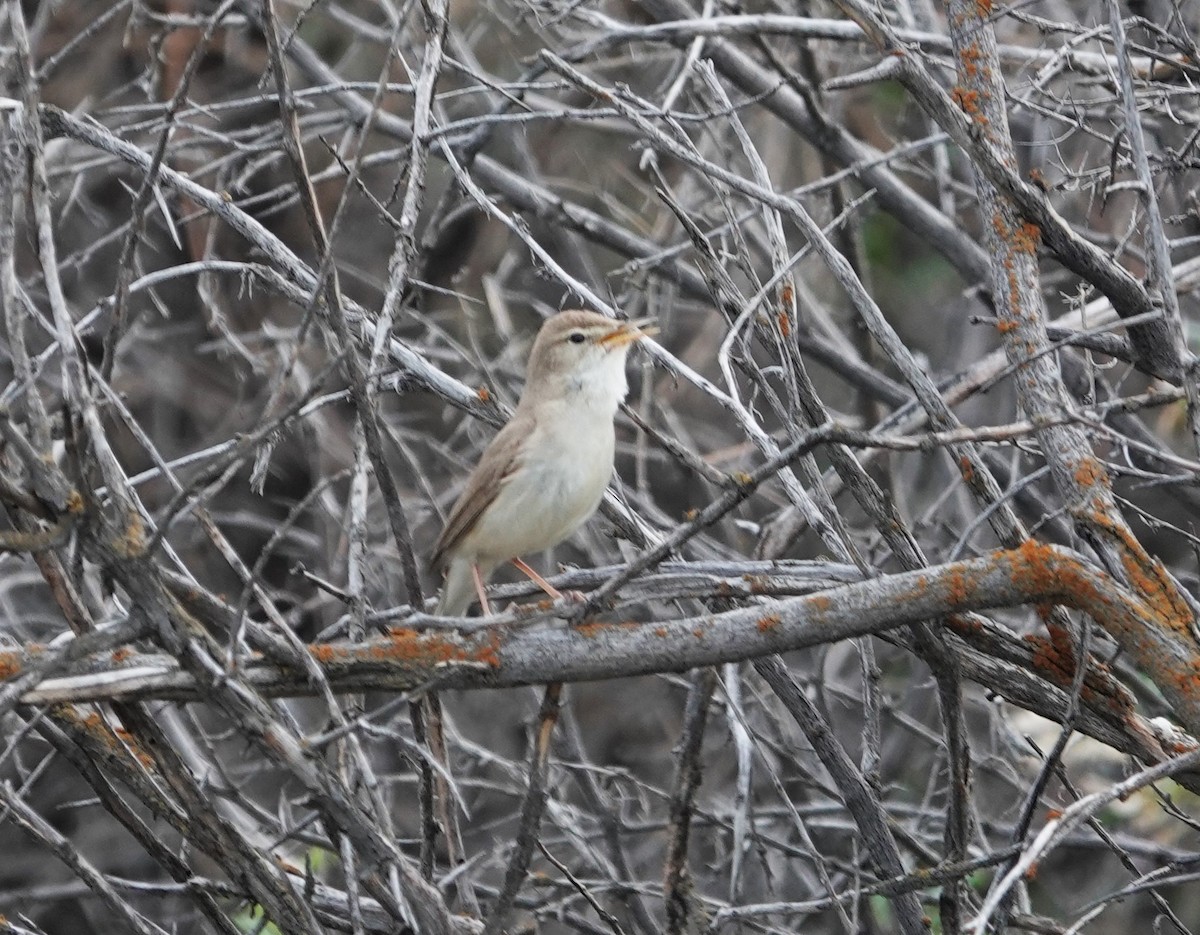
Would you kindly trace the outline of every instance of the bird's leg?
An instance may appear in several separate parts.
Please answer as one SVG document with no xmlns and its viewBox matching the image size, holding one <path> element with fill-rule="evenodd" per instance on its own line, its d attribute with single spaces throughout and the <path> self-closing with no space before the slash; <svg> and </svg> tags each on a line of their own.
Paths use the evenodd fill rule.
<svg viewBox="0 0 1200 935">
<path fill-rule="evenodd" d="M 529 578 L 548 595 L 555 600 L 559 600 L 563 597 L 562 593 L 555 588 L 543 577 L 529 565 L 519 558 L 512 558 L 512 564 Z"/>
<path fill-rule="evenodd" d="M 471 568 L 473 580 L 483 615 L 490 616 L 492 612 L 486 593 L 485 585 L 478 564 L 472 563 Z"/>
<path fill-rule="evenodd" d="M 578 602 L 584 599 L 583 595 L 576 591 L 569 592 L 565 595 L 552 585 L 542 576 L 520 558 L 514 558 L 511 563 L 528 577 L 556 602 L 565 598 Z"/>
</svg>

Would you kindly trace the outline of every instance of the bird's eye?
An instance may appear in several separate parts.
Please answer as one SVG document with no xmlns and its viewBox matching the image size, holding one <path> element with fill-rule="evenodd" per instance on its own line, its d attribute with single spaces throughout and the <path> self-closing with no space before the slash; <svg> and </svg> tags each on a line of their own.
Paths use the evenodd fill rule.
<svg viewBox="0 0 1200 935">
<path fill-rule="evenodd" d="M 568 339 L 571 343 L 578 344 L 583 343 L 586 339 L 585 335 L 581 332 L 576 331 L 570 334 Z"/>
</svg>

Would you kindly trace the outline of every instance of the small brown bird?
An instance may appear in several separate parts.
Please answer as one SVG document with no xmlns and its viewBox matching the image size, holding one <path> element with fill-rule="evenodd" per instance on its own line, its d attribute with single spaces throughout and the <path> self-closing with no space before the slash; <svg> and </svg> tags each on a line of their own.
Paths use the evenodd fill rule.
<svg viewBox="0 0 1200 935">
<path fill-rule="evenodd" d="M 444 568 L 446 576 L 436 613 L 445 616 L 462 616 L 477 595 L 484 613 L 490 613 L 484 585 L 495 568 L 509 560 L 552 596 L 562 597 L 519 556 L 547 549 L 566 539 L 594 513 L 612 476 L 615 440 L 613 418 L 627 391 L 625 363 L 631 345 L 654 331 L 642 328 L 650 321 L 619 322 L 593 312 L 564 311 L 546 320 L 538 333 L 528 360 L 525 388 L 511 420 L 485 450 L 449 516 L 435 546 L 432 562 L 435 569 Z"/>
</svg>

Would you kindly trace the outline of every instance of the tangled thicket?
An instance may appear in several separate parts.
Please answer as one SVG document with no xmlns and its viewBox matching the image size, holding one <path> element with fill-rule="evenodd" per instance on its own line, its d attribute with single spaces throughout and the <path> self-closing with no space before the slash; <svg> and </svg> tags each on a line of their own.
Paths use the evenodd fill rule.
<svg viewBox="0 0 1200 935">
<path fill-rule="evenodd" d="M 4 333 L 0 401 L 0 932 L 564 932 L 1186 932 L 1199 925 L 1200 694 L 1197 289 L 1200 284 L 1200 76 L 1196 0 L 742 4 L 685 1 L 179 0 L 56 3 L 6 0 L 0 8 L 0 290 Z M 531 336 L 544 316 L 569 305 L 659 321 L 660 335 L 634 358 L 613 486 L 598 518 L 542 565 L 586 601 L 551 604 L 515 575 L 495 585 L 497 616 L 439 620 L 425 557 L 467 470 L 515 400 Z"/>
</svg>

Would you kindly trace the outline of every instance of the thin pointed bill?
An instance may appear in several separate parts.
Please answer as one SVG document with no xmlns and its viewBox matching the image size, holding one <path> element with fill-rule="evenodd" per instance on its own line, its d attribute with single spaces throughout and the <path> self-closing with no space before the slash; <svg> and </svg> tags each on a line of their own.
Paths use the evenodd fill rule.
<svg viewBox="0 0 1200 935">
<path fill-rule="evenodd" d="M 655 319 L 648 317 L 631 321 L 621 322 L 611 331 L 599 338 L 598 343 L 607 349 L 611 350 L 620 348 L 630 344 L 644 337 L 648 337 L 658 333 L 659 329 L 651 324 Z"/>
</svg>

